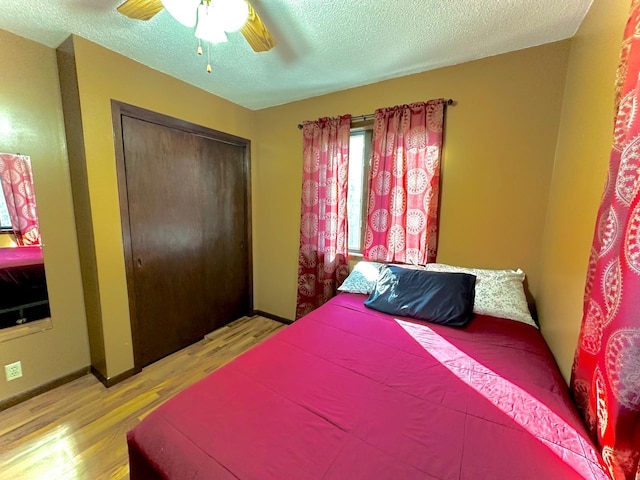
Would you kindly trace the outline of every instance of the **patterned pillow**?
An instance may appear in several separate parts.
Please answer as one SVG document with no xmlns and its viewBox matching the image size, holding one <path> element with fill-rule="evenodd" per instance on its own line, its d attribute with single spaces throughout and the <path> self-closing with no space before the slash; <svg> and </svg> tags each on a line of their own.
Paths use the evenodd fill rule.
<svg viewBox="0 0 640 480">
<path fill-rule="evenodd" d="M 354 267 L 349 275 L 337 290 L 351 293 L 370 294 L 374 291 L 379 273 L 379 269 L 384 265 L 376 262 L 360 261 Z"/>
<path fill-rule="evenodd" d="M 430 271 L 468 273 L 477 276 L 473 313 L 509 319 L 528 324 L 538 328 L 530 313 L 523 286 L 525 275 L 522 270 L 491 270 L 459 267 L 443 264 L 432 263 L 426 265 L 425 269 Z"/>
</svg>

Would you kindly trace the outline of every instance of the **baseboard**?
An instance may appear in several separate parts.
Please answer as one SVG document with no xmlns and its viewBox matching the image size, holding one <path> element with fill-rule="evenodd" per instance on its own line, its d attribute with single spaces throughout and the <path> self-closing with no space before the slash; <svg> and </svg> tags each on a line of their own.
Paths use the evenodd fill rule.
<svg viewBox="0 0 640 480">
<path fill-rule="evenodd" d="M 112 377 L 106 377 L 100 372 L 91 365 L 91 372 L 104 386 L 108 388 L 129 378 L 140 372 L 135 368 L 131 369 Z"/>
<path fill-rule="evenodd" d="M 284 317 L 283 317 L 260 310 L 255 310 L 254 309 L 253 314 L 265 317 L 279 322 L 285 324 L 289 325 L 293 323 L 293 320 L 288 319 Z"/>
<path fill-rule="evenodd" d="M 46 392 L 54 389 L 62 385 L 82 377 L 90 372 L 90 367 L 87 366 L 62 377 L 60 377 L 51 381 L 1 401 L 0 402 L 0 412 L 39 395 Z"/>
</svg>

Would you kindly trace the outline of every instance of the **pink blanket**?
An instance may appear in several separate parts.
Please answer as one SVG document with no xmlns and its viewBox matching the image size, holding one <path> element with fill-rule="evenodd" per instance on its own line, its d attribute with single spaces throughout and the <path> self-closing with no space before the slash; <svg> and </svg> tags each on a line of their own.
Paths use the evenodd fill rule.
<svg viewBox="0 0 640 480">
<path fill-rule="evenodd" d="M 396 318 L 364 308 L 362 295 L 342 294 L 162 405 L 128 434 L 132 479 L 393 479 L 608 479 L 599 464 L 599 458 L 568 396 L 564 382 L 540 333 L 531 326 L 508 320 L 479 316 L 464 330 Z"/>
<path fill-rule="evenodd" d="M 30 287 L 44 283 L 45 279 L 42 250 L 40 246 L 26 246 L 28 247 L 0 248 L 0 289 L 7 287 Z M 0 296 L 4 293 L 0 291 Z"/>
<path fill-rule="evenodd" d="M 42 264 L 43 262 L 42 250 L 40 246 L 27 246 L 29 247 L 0 248 L 0 269 Z"/>
</svg>

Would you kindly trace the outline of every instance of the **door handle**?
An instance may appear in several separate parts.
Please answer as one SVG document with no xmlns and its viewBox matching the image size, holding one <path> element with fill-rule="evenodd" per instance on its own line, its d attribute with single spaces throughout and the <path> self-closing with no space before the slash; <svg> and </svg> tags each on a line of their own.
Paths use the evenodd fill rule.
<svg viewBox="0 0 640 480">
<path fill-rule="evenodd" d="M 136 260 L 136 264 L 138 268 L 141 268 L 142 266 L 142 262 L 141 258 L 137 258 Z"/>
</svg>

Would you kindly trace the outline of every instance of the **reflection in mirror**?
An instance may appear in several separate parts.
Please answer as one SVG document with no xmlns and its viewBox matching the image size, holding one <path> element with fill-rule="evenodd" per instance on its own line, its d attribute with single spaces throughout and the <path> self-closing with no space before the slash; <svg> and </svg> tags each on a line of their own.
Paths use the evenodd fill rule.
<svg viewBox="0 0 640 480">
<path fill-rule="evenodd" d="M 0 179 L 2 186 L 0 198 L 0 328 L 6 328 L 50 316 L 49 305 L 42 252 L 42 244 L 40 235 L 30 158 L 24 155 L 0 153 Z"/>
</svg>

